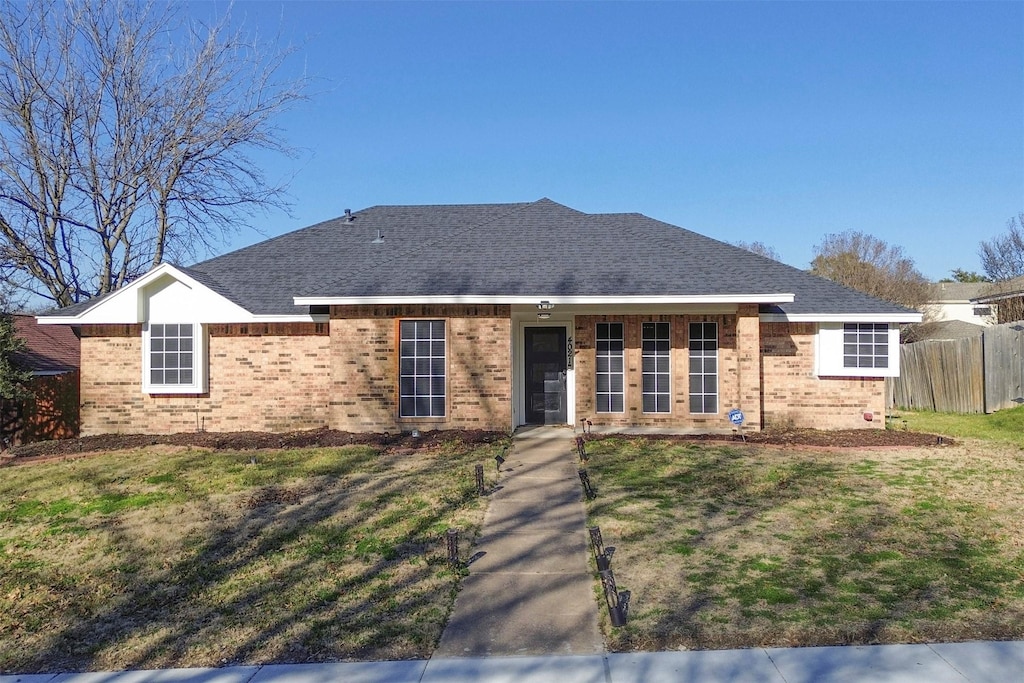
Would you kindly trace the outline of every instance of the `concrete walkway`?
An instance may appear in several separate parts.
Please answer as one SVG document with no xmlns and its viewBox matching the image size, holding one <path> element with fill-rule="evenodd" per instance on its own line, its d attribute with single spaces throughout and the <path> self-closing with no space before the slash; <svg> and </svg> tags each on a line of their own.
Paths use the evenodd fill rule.
<svg viewBox="0 0 1024 683">
<path fill-rule="evenodd" d="M 593 575 L 589 567 L 585 511 L 577 469 L 572 430 L 563 428 L 533 428 L 518 433 L 489 504 L 469 572 L 456 599 L 453 612 L 434 657 L 475 657 L 513 655 L 574 655 L 603 653 L 604 648 L 598 625 Z"/>
<path fill-rule="evenodd" d="M 191 669 L 69 674 L 0 675 L 0 683 L 497 683 L 767 683 L 1015 683 L 1024 680 L 1024 641 L 920 645 L 893 645 L 782 649 L 764 649 L 531 657 L 455 658 L 411 661 L 222 667 L 218 669 Z"/>
</svg>

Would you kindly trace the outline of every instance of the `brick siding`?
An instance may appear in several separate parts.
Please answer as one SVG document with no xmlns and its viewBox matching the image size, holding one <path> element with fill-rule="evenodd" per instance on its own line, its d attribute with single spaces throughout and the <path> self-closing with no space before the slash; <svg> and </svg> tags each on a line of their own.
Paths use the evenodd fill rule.
<svg viewBox="0 0 1024 683">
<path fill-rule="evenodd" d="M 329 414 L 329 341 L 327 324 L 286 324 L 248 325 L 209 325 L 209 393 L 198 395 L 150 395 L 142 392 L 142 342 L 140 325 L 84 326 L 82 333 L 81 419 L 83 435 L 110 433 L 169 433 L 204 429 L 208 431 L 287 431 L 328 426 Z"/>
<path fill-rule="evenodd" d="M 356 431 L 385 431 L 462 428 L 504 430 L 512 429 L 511 315 L 509 306 L 438 305 L 334 306 L 329 324 L 305 323 L 209 326 L 209 392 L 201 395 L 151 395 L 141 392 L 142 337 L 140 325 L 83 326 L 82 331 L 81 416 L 82 434 L 192 431 L 201 428 L 211 431 L 284 431 L 322 427 Z M 586 417 L 599 426 L 660 426 L 694 430 L 731 430 L 726 413 L 736 406 L 744 411 L 749 429 L 771 424 L 821 428 L 884 427 L 884 379 L 814 377 L 814 323 L 759 323 L 756 306 L 741 306 L 736 315 L 576 316 L 574 333 L 577 418 Z M 398 332 L 401 319 L 442 319 L 446 321 L 447 359 L 446 417 L 409 419 L 398 417 Z M 711 416 L 689 413 L 689 323 L 708 321 L 719 325 L 719 411 Z M 595 335 L 597 322 L 624 322 L 625 344 L 625 411 L 619 415 L 595 412 Z M 645 414 L 642 408 L 641 327 L 646 320 L 670 323 L 672 400 L 670 414 Z M 864 421 L 864 412 L 872 413 L 874 421 Z"/>
<path fill-rule="evenodd" d="M 843 377 L 819 378 L 814 375 L 814 362 L 816 325 L 812 323 L 773 323 L 761 323 L 762 376 L 765 388 L 762 405 L 765 425 L 825 429 L 884 428 L 885 394 L 885 378 L 847 378 Z M 864 420 L 864 413 L 872 413 L 872 421 Z"/>
<path fill-rule="evenodd" d="M 332 306 L 330 327 L 332 388 L 331 407 L 331 424 L 333 428 L 354 431 L 467 428 L 465 429 L 511 430 L 511 322 L 509 306 L 476 306 L 407 305 L 403 306 Z M 401 319 L 442 319 L 446 321 L 447 359 L 447 405 L 445 418 L 400 418 L 398 400 L 398 345 L 399 323 Z"/>
<path fill-rule="evenodd" d="M 760 424 L 760 378 L 757 365 L 758 331 L 757 306 L 741 306 L 737 315 L 704 315 L 608 316 L 578 315 L 575 320 L 576 413 L 578 419 L 587 418 L 597 426 L 649 426 L 676 427 L 693 430 L 732 430 L 726 415 L 733 407 L 743 410 L 748 428 L 757 429 Z M 718 324 L 719 411 L 714 414 L 696 414 L 689 411 L 689 324 L 693 322 L 714 322 Z M 622 322 L 624 326 L 625 348 L 625 409 L 623 413 L 597 413 L 595 406 L 595 345 L 596 325 L 600 322 Z M 668 322 L 670 326 L 671 408 L 670 413 L 644 413 L 642 403 L 642 350 L 641 339 L 643 322 Z"/>
</svg>

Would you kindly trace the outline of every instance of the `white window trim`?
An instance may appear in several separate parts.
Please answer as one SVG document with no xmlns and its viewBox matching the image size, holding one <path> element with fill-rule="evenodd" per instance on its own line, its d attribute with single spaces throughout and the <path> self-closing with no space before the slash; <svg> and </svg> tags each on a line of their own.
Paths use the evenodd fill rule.
<svg viewBox="0 0 1024 683">
<path fill-rule="evenodd" d="M 816 377 L 896 377 L 900 375 L 899 360 L 900 331 L 898 324 L 888 323 L 888 368 L 849 368 L 844 366 L 843 350 L 844 340 L 844 322 L 823 322 L 818 324 L 818 331 L 816 339 L 815 372 Z M 849 322 L 870 322 L 857 320 Z"/>
<path fill-rule="evenodd" d="M 625 345 L 626 335 L 626 325 L 624 321 L 601 321 L 595 325 L 595 412 L 604 415 L 618 415 L 625 414 L 627 405 L 626 391 L 627 387 L 626 376 L 626 349 Z M 621 337 L 614 338 L 622 343 L 622 351 L 619 357 L 622 361 L 622 370 L 616 373 L 611 371 L 602 374 L 607 374 L 609 378 L 609 392 L 597 392 L 597 377 L 600 373 L 596 369 L 596 364 L 599 354 L 597 347 L 600 340 L 598 330 L 602 324 L 609 325 L 621 325 Z M 597 396 L 602 393 L 609 396 L 621 393 L 622 399 L 622 410 L 603 410 L 597 403 Z M 620 392 L 611 391 L 611 378 L 617 374 L 621 379 L 622 388 Z M 609 355 L 609 360 L 615 356 Z M 614 339 L 609 337 L 607 341 Z"/>
<path fill-rule="evenodd" d="M 716 411 L 693 411 L 691 402 L 694 395 L 688 388 L 687 395 L 688 408 L 691 415 L 716 415 L 721 413 L 721 360 L 720 355 L 722 326 L 717 321 L 701 320 L 688 322 L 687 332 L 688 381 L 693 377 L 698 375 L 702 377 L 715 376 L 715 393 L 703 392 L 696 395 L 705 397 L 710 396 L 715 396 Z M 715 373 L 708 373 L 704 372 L 694 373 L 689 362 L 695 357 L 690 347 L 693 339 L 691 327 L 696 324 L 702 325 L 709 324 L 715 325 L 715 349 L 714 353 Z M 700 358 L 707 359 L 712 357 L 702 354 Z"/>
<path fill-rule="evenodd" d="M 673 395 L 672 370 L 672 323 L 668 321 L 656 321 L 646 320 L 641 322 L 641 405 L 643 414 L 654 415 L 668 415 L 672 413 L 672 399 Z M 668 335 L 669 349 L 667 355 L 669 367 L 668 371 L 664 373 L 657 372 L 647 373 L 643 371 L 643 362 L 646 357 L 643 348 L 645 340 L 643 336 L 643 326 L 648 323 L 657 325 L 662 324 L 668 326 Z M 647 392 L 644 382 L 647 375 L 657 376 L 662 374 L 666 375 L 669 386 L 668 392 Z M 668 409 L 663 411 L 656 410 L 648 411 L 643 409 L 644 398 L 649 395 L 657 397 L 662 395 L 668 396 Z M 661 357 L 656 353 L 652 358 Z"/>
<path fill-rule="evenodd" d="M 144 323 L 142 333 L 142 392 L 148 394 L 186 394 L 190 395 L 207 393 L 208 342 L 206 325 L 193 321 L 179 321 L 157 322 L 152 324 L 192 324 L 195 332 L 193 343 L 193 382 L 189 384 L 153 384 L 150 380 L 151 359 L 150 346 L 150 323 Z"/>
<path fill-rule="evenodd" d="M 398 400 L 397 411 L 398 419 L 405 421 L 433 421 L 440 422 L 449 420 L 450 407 L 449 403 L 450 397 L 449 377 L 450 339 L 450 331 L 449 318 L 400 318 L 398 322 L 398 359 L 399 363 L 398 374 Z M 403 358 L 401 351 L 401 344 L 403 340 L 401 329 L 404 322 L 442 322 L 444 334 L 443 340 L 445 352 L 444 361 L 444 412 L 440 415 L 406 415 L 402 413 L 402 400 L 404 396 L 401 390 L 403 375 L 401 369 L 401 362 Z M 429 379 L 433 381 L 433 374 Z M 435 398 L 432 393 L 430 399 Z"/>
</svg>

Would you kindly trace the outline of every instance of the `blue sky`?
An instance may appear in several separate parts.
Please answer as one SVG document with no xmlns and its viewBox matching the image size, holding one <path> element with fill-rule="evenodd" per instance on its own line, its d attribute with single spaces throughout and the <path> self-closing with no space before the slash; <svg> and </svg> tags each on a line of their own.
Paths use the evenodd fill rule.
<svg viewBox="0 0 1024 683">
<path fill-rule="evenodd" d="M 786 263 L 805 268 L 825 234 L 857 229 L 903 247 L 926 276 L 937 280 L 956 267 L 979 271 L 978 242 L 1004 231 L 1007 219 L 1024 210 L 1024 2 L 518 3 L 271 2 L 236 2 L 231 15 L 264 35 L 277 32 L 300 47 L 287 66 L 316 78 L 311 99 L 278 119 L 287 140 L 301 150 L 298 159 L 260 158 L 272 178 L 292 177 L 293 217 L 273 213 L 255 221 L 264 235 L 275 235 L 376 204 L 423 204 L 533 201 L 545 196 L 585 212 L 638 212 L 726 241 L 761 241 L 775 248 Z M 230 247 L 257 242 L 261 236 L 247 230 Z"/>
</svg>

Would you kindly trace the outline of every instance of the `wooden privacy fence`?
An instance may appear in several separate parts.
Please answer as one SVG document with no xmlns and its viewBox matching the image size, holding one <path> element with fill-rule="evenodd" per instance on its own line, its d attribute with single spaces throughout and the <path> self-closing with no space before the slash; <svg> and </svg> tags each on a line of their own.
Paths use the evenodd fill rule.
<svg viewBox="0 0 1024 683">
<path fill-rule="evenodd" d="M 1024 322 L 1001 325 L 986 329 L 981 337 L 946 340 L 930 340 L 900 345 L 900 377 L 889 379 L 888 388 L 890 405 L 908 409 L 920 409 L 961 413 L 990 413 L 1024 403 Z"/>
</svg>

